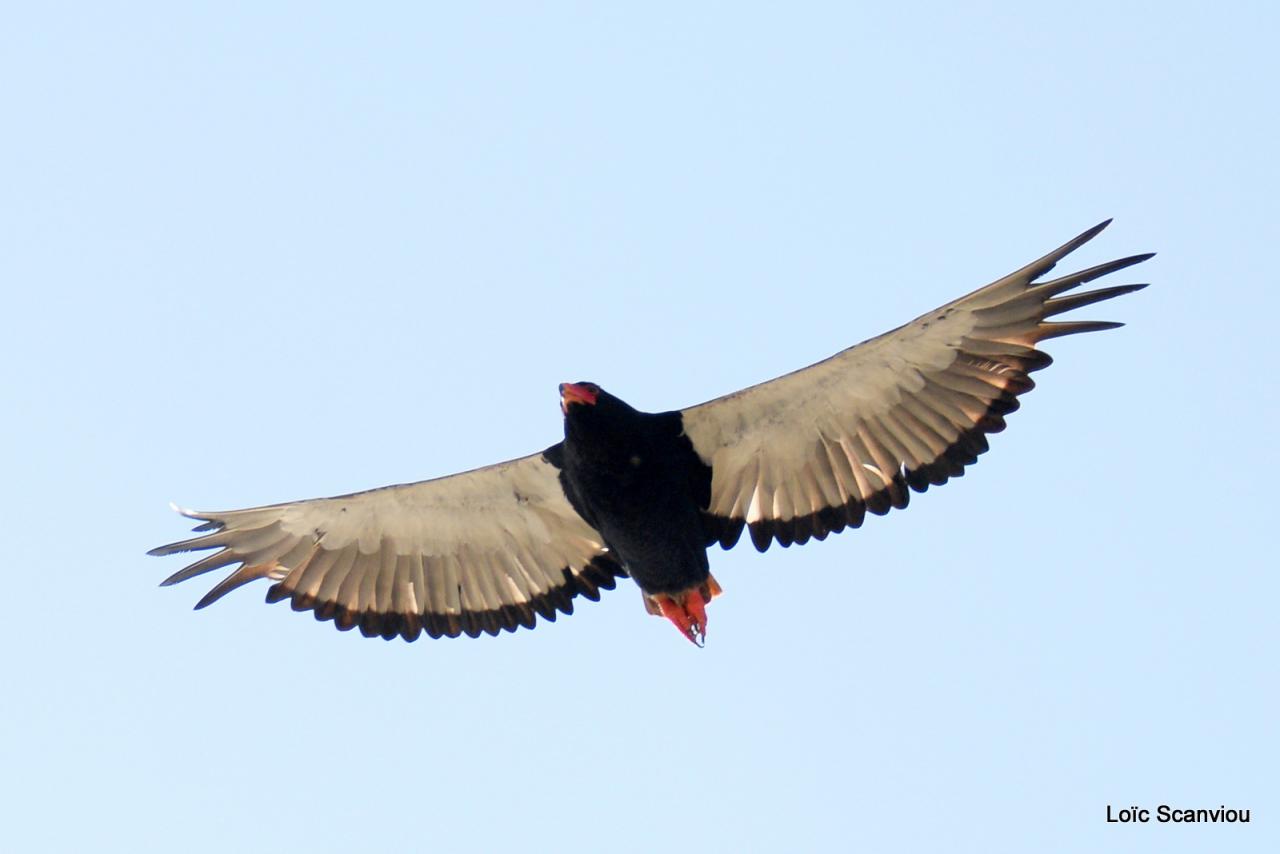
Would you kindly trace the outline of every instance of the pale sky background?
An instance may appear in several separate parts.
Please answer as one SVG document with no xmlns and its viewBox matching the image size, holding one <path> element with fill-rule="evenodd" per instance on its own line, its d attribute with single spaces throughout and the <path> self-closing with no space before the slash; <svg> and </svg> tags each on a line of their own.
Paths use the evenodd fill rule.
<svg viewBox="0 0 1280 854">
<path fill-rule="evenodd" d="M 6 331 L 0 342 L 0 517 L 7 552 L 0 736 L 0 822 L 8 851 L 1035 851 L 1280 851 L 1276 533 L 1277 111 L 1276 4 L 1197 4 L 744 5 L 464 5 L 444 12 L 416 4 L 9 4 L 0 31 L 0 275 Z M 969 474 L 856 531 L 792 550 L 712 552 L 725 595 L 713 604 L 704 651 L 646 613 L 631 583 L 552 625 L 495 639 L 382 643 L 262 603 L 264 583 L 193 614 L 208 581 L 157 588 L 182 562 L 143 554 L 189 530 L 167 504 L 219 509 L 338 493 L 449 473 L 538 450 L 560 438 L 556 383 L 590 378 L 646 410 L 684 406 L 807 364 L 991 281 L 1111 215 L 1116 223 L 1072 260 L 1073 268 L 1153 249 L 1158 258 L 1109 282 L 1152 281 L 1152 288 L 1080 314 L 1130 324 L 1115 332 L 1049 342 L 1056 361 Z M 1250 826 L 1107 826 L 1106 805 L 1252 808 Z"/>
</svg>

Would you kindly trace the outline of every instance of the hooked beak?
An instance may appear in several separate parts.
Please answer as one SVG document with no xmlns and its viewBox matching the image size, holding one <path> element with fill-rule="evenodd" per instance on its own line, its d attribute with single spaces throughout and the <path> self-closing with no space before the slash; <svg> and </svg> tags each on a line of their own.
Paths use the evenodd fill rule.
<svg viewBox="0 0 1280 854">
<path fill-rule="evenodd" d="M 571 383 L 562 383 L 559 387 L 561 398 L 561 411 L 567 414 L 570 404 L 577 404 L 594 405 L 597 401 L 597 393 L 583 384 Z"/>
</svg>

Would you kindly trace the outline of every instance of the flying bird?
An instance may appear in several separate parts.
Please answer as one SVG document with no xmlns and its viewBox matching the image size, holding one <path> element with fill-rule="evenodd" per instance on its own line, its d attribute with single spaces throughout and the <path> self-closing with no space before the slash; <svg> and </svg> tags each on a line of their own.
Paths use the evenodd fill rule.
<svg viewBox="0 0 1280 854">
<path fill-rule="evenodd" d="M 1050 322 L 1048 318 L 1143 288 L 1146 284 L 1127 284 L 1070 294 L 1078 286 L 1149 259 L 1151 254 L 1134 255 L 1040 282 L 1060 260 L 1104 230 L 1109 219 L 1030 264 L 974 292 L 809 367 L 690 408 L 656 413 L 641 412 L 591 381 L 559 385 L 565 438 L 542 452 L 451 476 L 337 496 L 221 512 L 178 511 L 197 521 L 200 536 L 152 549 L 151 555 L 218 549 L 164 580 L 168 586 L 220 568 L 236 567 L 196 604 L 198 610 L 256 579 L 270 579 L 267 602 L 289 599 L 294 608 L 373 638 L 495 635 L 572 613 L 576 596 L 595 600 L 627 575 L 639 586 L 647 612 L 666 617 L 690 640 L 701 646 L 707 625 L 706 606 L 722 589 L 710 572 L 709 547 L 733 548 L 745 531 L 758 551 L 821 539 L 908 504 L 910 494 L 958 477 L 988 449 L 986 434 L 999 432 L 1033 382 L 1028 374 L 1051 364 L 1037 345 L 1052 337 L 1117 328 L 1120 323 L 1082 320 Z"/>
</svg>

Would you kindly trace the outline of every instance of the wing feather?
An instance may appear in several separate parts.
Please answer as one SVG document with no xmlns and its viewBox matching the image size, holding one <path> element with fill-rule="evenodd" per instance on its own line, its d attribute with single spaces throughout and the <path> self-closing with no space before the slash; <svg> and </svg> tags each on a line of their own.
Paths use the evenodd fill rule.
<svg viewBox="0 0 1280 854">
<path fill-rule="evenodd" d="M 561 487 L 558 469 L 545 454 L 539 454 L 444 478 L 319 499 L 222 512 L 179 511 L 201 523 L 196 530 L 204 535 L 152 549 L 154 556 L 217 549 L 170 576 L 163 585 L 175 584 L 213 570 L 234 566 L 196 605 L 204 608 L 235 588 L 264 577 L 276 582 L 267 591 L 268 602 L 289 599 L 294 610 L 312 610 L 318 620 L 333 620 L 341 631 L 359 627 L 363 635 L 405 638 L 492 634 L 533 626 L 538 615 L 553 621 L 557 612 L 572 613 L 572 599 L 580 594 L 597 600 L 601 589 L 611 589 L 624 571 L 603 544 L 602 537 L 572 508 Z"/>
<path fill-rule="evenodd" d="M 1117 328 L 1122 324 L 1106 321 L 1047 321 L 1054 316 L 1139 290 L 1145 284 L 1127 284 L 1064 295 L 1068 290 L 1150 259 L 1151 254 L 1131 255 L 1046 281 L 1038 281 L 1066 256 L 1100 233 L 1110 221 L 1099 224 L 1021 269 L 886 334 L 861 343 L 813 366 L 682 411 L 684 431 L 701 461 L 711 469 L 710 499 L 705 509 L 708 538 L 728 548 L 735 543 L 744 523 L 760 551 L 775 541 L 785 546 L 861 524 L 867 511 L 880 515 L 907 505 L 911 494 L 960 476 L 989 446 L 985 435 L 1005 429 L 1005 416 L 1019 408 L 1018 397 L 1035 387 L 1029 375 L 1053 362 L 1037 345 L 1058 336 Z"/>
</svg>

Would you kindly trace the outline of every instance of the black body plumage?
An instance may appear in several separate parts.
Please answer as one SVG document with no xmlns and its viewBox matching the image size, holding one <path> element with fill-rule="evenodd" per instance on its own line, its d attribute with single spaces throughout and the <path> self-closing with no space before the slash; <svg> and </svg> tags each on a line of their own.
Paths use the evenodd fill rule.
<svg viewBox="0 0 1280 854">
<path fill-rule="evenodd" d="M 560 481 L 568 500 L 582 517 L 601 533 L 611 552 L 645 593 L 676 592 L 704 582 L 708 578 L 707 537 L 703 519 L 710 492 L 711 470 L 698 457 L 683 430 L 680 412 L 646 413 L 601 390 L 594 404 L 574 403 L 567 407 L 564 420 L 565 440 L 545 453 L 548 459 L 561 470 Z"/>
</svg>

